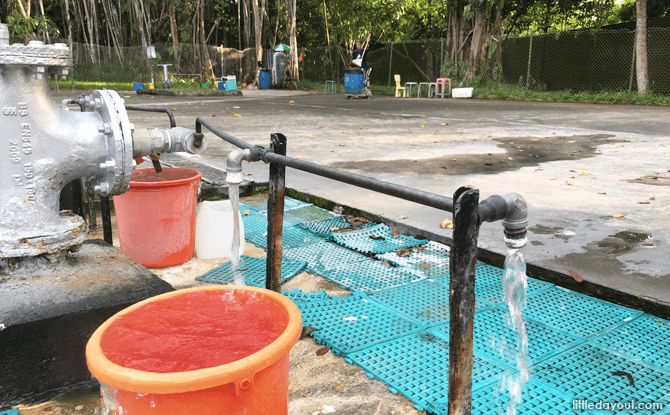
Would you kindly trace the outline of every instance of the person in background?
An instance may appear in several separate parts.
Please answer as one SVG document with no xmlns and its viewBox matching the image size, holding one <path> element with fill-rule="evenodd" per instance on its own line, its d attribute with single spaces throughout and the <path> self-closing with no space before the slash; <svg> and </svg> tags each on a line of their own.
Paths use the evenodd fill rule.
<svg viewBox="0 0 670 415">
<path fill-rule="evenodd" d="M 367 59 L 367 53 L 366 51 L 364 55 L 364 51 L 362 48 L 362 44 L 359 40 L 355 44 L 355 49 L 352 56 L 352 60 L 359 59 L 362 57 L 362 63 L 360 67 L 364 70 L 368 70 Z M 368 49 L 368 45 L 367 44 L 365 50 L 367 50 Z"/>
</svg>

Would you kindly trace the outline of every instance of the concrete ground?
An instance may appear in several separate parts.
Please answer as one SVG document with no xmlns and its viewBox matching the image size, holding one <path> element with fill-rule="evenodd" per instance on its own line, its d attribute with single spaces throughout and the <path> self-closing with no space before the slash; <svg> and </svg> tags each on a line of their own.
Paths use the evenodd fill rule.
<svg viewBox="0 0 670 415">
<path fill-rule="evenodd" d="M 513 191 L 523 194 L 530 206 L 529 244 L 526 250 L 528 262 L 565 274 L 574 272 L 591 281 L 661 303 L 670 304 L 668 243 L 670 239 L 670 226 L 667 222 L 670 177 L 667 136 L 670 110 L 665 108 L 598 105 L 529 103 L 443 99 L 405 99 L 374 96 L 369 100 L 347 100 L 345 96 L 295 91 L 244 91 L 244 97 L 180 98 L 141 96 L 122 92 L 128 104 L 162 106 L 173 109 L 179 126 L 193 127 L 196 116 L 207 117 L 226 132 L 252 143 L 267 146 L 271 132 L 280 132 L 288 136 L 288 155 L 448 196 L 460 186 L 471 185 L 480 188 L 481 198 Z M 329 353 L 318 357 L 316 351 L 322 348 L 309 338 L 299 341 L 291 352 L 290 414 L 294 415 L 330 413 L 355 414 L 417 414 L 409 401 L 389 393 L 381 382 L 368 379 L 360 369 Z M 289 169 L 286 186 L 448 237 L 452 230 L 439 228 L 439 222 L 452 215 Z M 91 393 L 20 409 L 22 413 L 99 414 L 99 394 Z M 195 285 L 193 278 L 224 260 L 192 260 L 181 266 L 153 271 L 177 288 Z M 234 148 L 208 133 L 209 149 L 192 160 L 224 168 L 226 155 Z M 304 272 L 285 286 L 310 291 L 325 289 L 331 294 L 347 295 L 334 285 Z M 480 247 L 503 254 L 502 232 L 499 224 L 485 224 L 480 231 Z M 131 119 L 138 127 L 168 127 L 164 114 L 130 113 Z M 267 167 L 260 162 L 244 166 L 254 181 L 267 181 Z M 247 255 L 264 256 L 263 252 L 247 244 Z M 59 100 L 72 94 L 55 93 Z"/>
<path fill-rule="evenodd" d="M 528 263 L 567 275 L 578 273 L 585 280 L 670 306 L 670 257 L 668 247 L 670 240 L 670 141 L 670 108 L 641 106 L 413 98 L 374 96 L 368 100 L 348 100 L 344 94 L 273 91 L 244 91 L 244 97 L 179 98 L 122 94 L 129 105 L 166 106 L 174 111 L 178 125 L 193 128 L 196 116 L 204 116 L 227 133 L 254 144 L 268 146 L 270 134 L 277 131 L 288 136 L 288 155 L 294 157 L 451 197 L 457 188 L 466 184 L 480 189 L 480 201 L 492 194 L 521 193 L 529 204 L 530 224 L 526 255 Z M 286 186 L 448 237 L 452 231 L 438 226 L 450 214 L 288 168 Z M 234 147 L 208 132 L 209 149 L 192 160 L 224 169 L 226 156 Z M 505 254 L 500 224 L 483 224 L 478 245 L 483 249 Z M 167 127 L 167 118 L 162 114 L 130 112 L 131 120 L 139 127 Z M 267 181 L 267 165 L 254 162 L 243 167 L 254 181 Z"/>
</svg>

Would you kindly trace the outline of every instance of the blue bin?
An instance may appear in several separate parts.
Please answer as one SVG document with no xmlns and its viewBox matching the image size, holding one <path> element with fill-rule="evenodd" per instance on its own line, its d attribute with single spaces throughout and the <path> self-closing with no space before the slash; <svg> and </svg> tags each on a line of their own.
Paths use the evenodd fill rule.
<svg viewBox="0 0 670 415">
<path fill-rule="evenodd" d="M 136 90 L 143 89 L 143 83 L 133 83 L 133 90 L 138 91 Z"/>
<path fill-rule="evenodd" d="M 344 70 L 344 86 L 346 94 L 361 94 L 365 86 L 365 76 L 363 71 L 359 69 L 355 69 L 351 70 Z"/>
<path fill-rule="evenodd" d="M 263 90 L 267 90 L 270 86 L 271 72 L 268 70 L 261 70 L 259 74 L 259 88 Z"/>
</svg>

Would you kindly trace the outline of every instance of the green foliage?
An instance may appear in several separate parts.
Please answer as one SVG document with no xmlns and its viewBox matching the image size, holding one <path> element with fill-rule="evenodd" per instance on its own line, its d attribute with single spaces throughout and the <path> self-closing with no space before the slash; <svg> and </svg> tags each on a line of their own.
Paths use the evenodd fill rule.
<svg viewBox="0 0 670 415">
<path fill-rule="evenodd" d="M 8 30 L 9 29 L 11 35 L 23 36 L 27 37 L 34 34 L 42 36 L 46 31 L 52 36 L 59 36 L 60 32 L 56 24 L 49 18 L 45 16 L 40 16 L 25 18 L 21 13 L 17 13 L 7 17 Z"/>
<path fill-rule="evenodd" d="M 651 105 L 670 106 L 670 96 L 662 96 L 649 93 L 641 95 L 636 92 L 632 92 L 630 103 L 628 100 L 628 91 L 606 92 L 591 93 L 585 92 L 575 93 L 571 91 L 539 92 L 518 86 L 506 85 L 497 82 L 489 81 L 483 86 L 474 88 L 473 98 L 524 101 L 565 102 L 573 102 L 605 104 L 620 104 Z"/>
</svg>

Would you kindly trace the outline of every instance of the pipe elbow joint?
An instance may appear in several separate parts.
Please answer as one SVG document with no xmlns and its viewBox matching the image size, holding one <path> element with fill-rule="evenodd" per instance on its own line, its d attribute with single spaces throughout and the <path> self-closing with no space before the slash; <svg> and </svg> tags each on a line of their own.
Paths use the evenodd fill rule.
<svg viewBox="0 0 670 415">
<path fill-rule="evenodd" d="M 227 160 L 226 170 L 228 174 L 233 173 L 242 173 L 242 161 L 250 161 L 252 156 L 252 152 L 250 149 L 246 149 L 242 150 L 238 149 L 233 151 L 228 155 Z"/>
<path fill-rule="evenodd" d="M 518 239 L 525 237 L 528 225 L 528 208 L 525 199 L 520 195 L 516 193 L 509 193 L 502 196 L 507 205 L 507 212 L 502 222 L 506 235 L 511 238 Z"/>
</svg>

